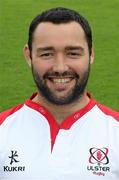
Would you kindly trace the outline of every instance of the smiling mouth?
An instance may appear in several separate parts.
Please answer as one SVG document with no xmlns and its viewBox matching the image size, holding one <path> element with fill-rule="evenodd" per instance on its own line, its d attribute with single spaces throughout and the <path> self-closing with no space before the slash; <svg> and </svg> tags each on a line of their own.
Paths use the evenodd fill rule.
<svg viewBox="0 0 119 180">
<path fill-rule="evenodd" d="M 62 78 L 64 77 L 59 78 L 57 77 L 48 77 L 48 79 L 52 82 L 56 84 L 65 84 L 70 82 L 75 78 L 73 77 L 68 77 L 64 78 L 66 77 Z"/>
</svg>

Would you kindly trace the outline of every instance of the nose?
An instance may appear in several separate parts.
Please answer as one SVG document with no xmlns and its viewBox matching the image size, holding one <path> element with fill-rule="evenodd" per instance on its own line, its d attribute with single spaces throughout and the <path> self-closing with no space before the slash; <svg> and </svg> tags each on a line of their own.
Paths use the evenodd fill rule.
<svg viewBox="0 0 119 180">
<path fill-rule="evenodd" d="M 69 68 L 65 57 L 62 55 L 57 55 L 57 57 L 55 57 L 53 65 L 53 71 L 58 73 L 62 73 L 66 72 Z"/>
</svg>

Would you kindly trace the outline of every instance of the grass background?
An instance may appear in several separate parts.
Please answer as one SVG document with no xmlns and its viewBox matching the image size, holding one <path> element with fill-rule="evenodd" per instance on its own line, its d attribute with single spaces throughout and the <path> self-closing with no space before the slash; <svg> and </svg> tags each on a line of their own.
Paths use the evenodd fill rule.
<svg viewBox="0 0 119 180">
<path fill-rule="evenodd" d="M 24 59 L 22 51 L 24 45 L 27 41 L 29 24 L 33 18 L 43 10 L 54 7 L 58 6 L 62 6 L 74 9 L 78 11 L 88 19 L 92 28 L 93 34 L 93 41 L 95 53 L 95 61 L 92 67 L 91 73 L 88 86 L 88 89 L 97 100 L 106 105 L 118 111 L 119 111 L 119 46 L 119 0 L 55 0 L 0 0 L 0 112 L 22 102 L 31 95 L 33 91 L 36 91 L 35 85 L 32 78 L 31 72 Z"/>
</svg>

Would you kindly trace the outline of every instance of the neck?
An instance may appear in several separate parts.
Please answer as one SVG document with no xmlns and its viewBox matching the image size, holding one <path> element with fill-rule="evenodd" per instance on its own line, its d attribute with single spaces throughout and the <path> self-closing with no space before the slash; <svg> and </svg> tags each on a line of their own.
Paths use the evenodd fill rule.
<svg viewBox="0 0 119 180">
<path fill-rule="evenodd" d="M 65 119 L 73 113 L 79 110 L 80 110 L 87 105 L 89 101 L 89 97 L 87 95 L 85 91 L 84 93 L 77 101 L 67 105 L 55 105 L 47 101 L 39 94 L 33 99 L 33 101 L 39 103 L 47 109 L 48 109 L 49 112 L 53 115 L 59 125 L 60 124 L 63 122 L 64 118 Z"/>
</svg>

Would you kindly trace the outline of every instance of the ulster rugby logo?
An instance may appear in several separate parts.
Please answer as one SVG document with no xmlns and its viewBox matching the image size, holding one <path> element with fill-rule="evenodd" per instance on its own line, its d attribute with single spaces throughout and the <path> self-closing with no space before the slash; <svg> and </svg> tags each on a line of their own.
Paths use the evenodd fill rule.
<svg viewBox="0 0 119 180">
<path fill-rule="evenodd" d="M 92 148 L 88 151 L 90 151 L 90 154 L 89 163 L 93 164 L 97 164 L 95 163 L 99 164 L 97 165 L 104 164 L 102 165 L 107 164 L 109 163 L 108 154 L 108 149 L 106 148 L 99 149 L 95 148 Z"/>
<path fill-rule="evenodd" d="M 90 148 L 89 151 L 90 155 L 88 160 L 90 165 L 88 167 L 87 165 L 87 170 L 93 172 L 94 175 L 103 176 L 105 176 L 105 173 L 110 172 L 110 167 L 106 165 L 109 164 L 109 160 L 108 155 L 109 151 L 108 148 L 102 147 L 104 148 L 98 148 L 92 147 L 94 148 Z"/>
</svg>

